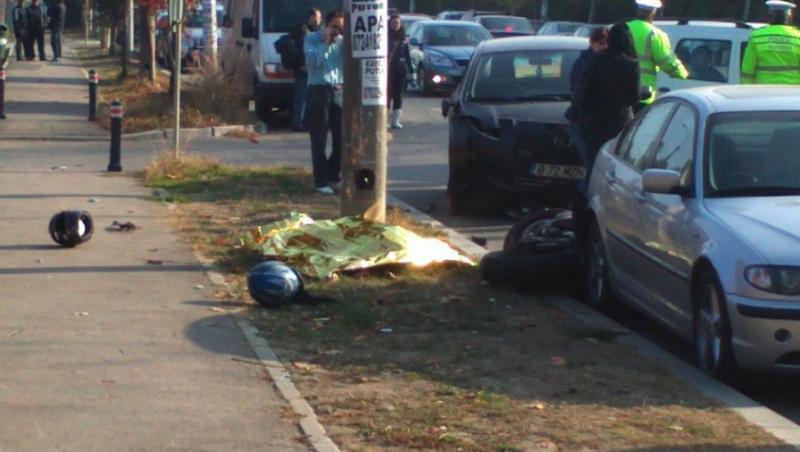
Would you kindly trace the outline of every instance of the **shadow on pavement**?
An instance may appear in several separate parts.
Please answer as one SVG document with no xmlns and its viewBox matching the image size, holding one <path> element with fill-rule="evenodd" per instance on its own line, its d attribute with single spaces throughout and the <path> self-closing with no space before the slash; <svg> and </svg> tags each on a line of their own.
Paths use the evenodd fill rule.
<svg viewBox="0 0 800 452">
<path fill-rule="evenodd" d="M 192 305 L 206 307 L 254 307 L 256 306 L 250 303 L 231 301 L 225 301 L 205 300 L 200 301 L 184 301 L 182 304 Z"/>
<path fill-rule="evenodd" d="M 217 315 L 204 318 L 191 323 L 187 328 L 185 332 L 187 338 L 200 348 L 214 353 L 251 359 L 255 358 L 254 353 L 244 339 L 241 332 L 235 324 L 235 318 L 228 315 Z M 184 302 L 193 304 L 200 302 Z"/>
<path fill-rule="evenodd" d="M 83 116 L 87 109 L 88 103 L 80 102 L 38 101 L 5 101 L 5 109 L 6 113 L 19 114 L 55 114 L 69 116 Z"/>
<path fill-rule="evenodd" d="M 58 245 L 54 244 L 50 245 L 36 244 L 24 244 L 22 245 L 0 245 L 0 251 L 10 251 L 47 250 L 51 250 L 64 249 Z"/>
<path fill-rule="evenodd" d="M 99 199 L 108 198 L 137 199 L 146 199 L 140 195 L 135 195 L 115 194 L 111 195 L 107 194 L 97 195 L 93 195 L 89 193 L 80 194 L 58 193 L 51 194 L 4 194 L 0 195 L 0 199 L 34 199 L 57 198 L 95 198 Z"/>
<path fill-rule="evenodd" d="M 0 276 L 7 275 L 46 274 L 53 274 L 57 273 L 64 274 L 106 273 L 134 273 L 157 272 L 199 272 L 203 271 L 202 266 L 193 264 L 177 264 L 175 265 L 108 266 L 65 267 L 31 267 L 9 268 L 0 268 Z"/>
<path fill-rule="evenodd" d="M 23 76 L 19 77 L 14 77 L 9 80 L 9 88 L 12 88 L 14 84 L 30 83 L 31 84 L 55 84 L 74 85 L 87 86 L 87 92 L 88 90 L 88 83 L 85 79 L 76 78 L 39 77 L 26 77 Z"/>
</svg>

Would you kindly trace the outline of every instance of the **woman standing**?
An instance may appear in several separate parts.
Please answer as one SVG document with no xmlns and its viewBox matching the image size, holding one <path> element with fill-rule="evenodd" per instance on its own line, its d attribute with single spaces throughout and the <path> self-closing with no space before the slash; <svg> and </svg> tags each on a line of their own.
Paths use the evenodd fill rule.
<svg viewBox="0 0 800 452">
<path fill-rule="evenodd" d="M 406 85 L 407 73 L 415 74 L 411 59 L 409 47 L 407 40 L 405 31 L 400 16 L 395 14 L 391 16 L 389 24 L 389 42 L 388 93 L 389 97 L 387 107 L 391 108 L 390 125 L 391 129 L 402 129 L 403 127 L 400 121 L 402 110 L 403 97 Z"/>
</svg>

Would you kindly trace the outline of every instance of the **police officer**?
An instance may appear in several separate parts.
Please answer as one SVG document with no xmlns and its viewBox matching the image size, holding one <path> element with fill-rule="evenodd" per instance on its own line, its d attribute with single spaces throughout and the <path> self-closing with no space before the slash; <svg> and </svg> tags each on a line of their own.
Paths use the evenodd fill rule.
<svg viewBox="0 0 800 452">
<path fill-rule="evenodd" d="M 780 0 L 768 0 L 766 4 L 770 13 L 770 25 L 753 31 L 744 55 L 741 73 L 742 83 L 800 85 L 800 31 L 791 25 L 795 5 L 789 2 Z"/>
<path fill-rule="evenodd" d="M 641 86 L 651 88 L 653 94 L 650 98 L 642 101 L 638 109 L 640 109 L 652 103 L 655 99 L 655 94 L 657 90 L 657 75 L 660 69 L 672 78 L 686 79 L 689 74 L 681 61 L 674 53 L 667 35 L 652 24 L 657 12 L 662 6 L 661 0 L 635 0 L 638 9 L 637 18 L 627 23 L 629 29 L 632 35 L 636 52 L 640 67 Z"/>
</svg>

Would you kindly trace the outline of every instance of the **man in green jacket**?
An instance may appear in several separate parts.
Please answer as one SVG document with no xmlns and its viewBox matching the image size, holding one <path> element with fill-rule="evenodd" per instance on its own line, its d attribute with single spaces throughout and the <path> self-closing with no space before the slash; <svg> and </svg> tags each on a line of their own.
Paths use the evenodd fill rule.
<svg viewBox="0 0 800 452">
<path fill-rule="evenodd" d="M 789 2 L 780 0 L 770 0 L 766 2 L 770 15 L 770 25 L 753 31 L 744 55 L 741 73 L 742 83 L 751 84 L 767 84 L 800 85 L 800 31 L 791 25 L 795 5 Z"/>
<path fill-rule="evenodd" d="M 642 87 L 650 87 L 653 94 L 649 99 L 643 100 L 640 107 L 644 107 L 655 101 L 657 89 L 657 75 L 659 71 L 663 71 L 672 78 L 686 79 L 689 74 L 681 61 L 673 52 L 669 38 L 665 33 L 652 24 L 657 12 L 662 6 L 661 0 L 636 0 L 638 11 L 638 18 L 627 23 L 633 38 L 636 55 L 639 61 Z"/>
</svg>

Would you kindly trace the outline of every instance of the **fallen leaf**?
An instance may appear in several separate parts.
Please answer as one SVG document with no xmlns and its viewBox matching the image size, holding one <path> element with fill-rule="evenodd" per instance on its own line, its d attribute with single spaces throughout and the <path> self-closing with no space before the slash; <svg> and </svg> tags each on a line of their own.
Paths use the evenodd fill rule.
<svg viewBox="0 0 800 452">
<path fill-rule="evenodd" d="M 681 426 L 677 425 L 673 425 L 669 427 L 671 430 L 678 431 L 682 431 L 685 429 Z"/>
<path fill-rule="evenodd" d="M 222 313 L 226 313 L 228 312 L 224 309 L 219 307 L 213 307 L 209 308 L 210 311 Z"/>
<path fill-rule="evenodd" d="M 293 362 L 293 366 L 298 369 L 305 371 L 310 372 L 316 369 L 318 367 L 314 365 L 305 362 L 301 362 L 297 361 Z"/>
<path fill-rule="evenodd" d="M 552 356 L 551 358 L 550 356 L 551 364 L 552 364 L 556 366 L 563 366 L 567 364 L 567 360 L 563 357 L 559 356 Z"/>
<path fill-rule="evenodd" d="M 530 408 L 537 410 L 544 410 L 545 408 L 545 404 L 541 402 L 534 402 L 529 405 Z"/>
<path fill-rule="evenodd" d="M 117 382 L 114 380 L 102 380 L 100 381 L 104 384 L 114 384 Z"/>
<path fill-rule="evenodd" d="M 163 265 L 163 261 L 158 259 L 148 259 L 147 262 L 147 264 L 152 265 Z"/>
</svg>

